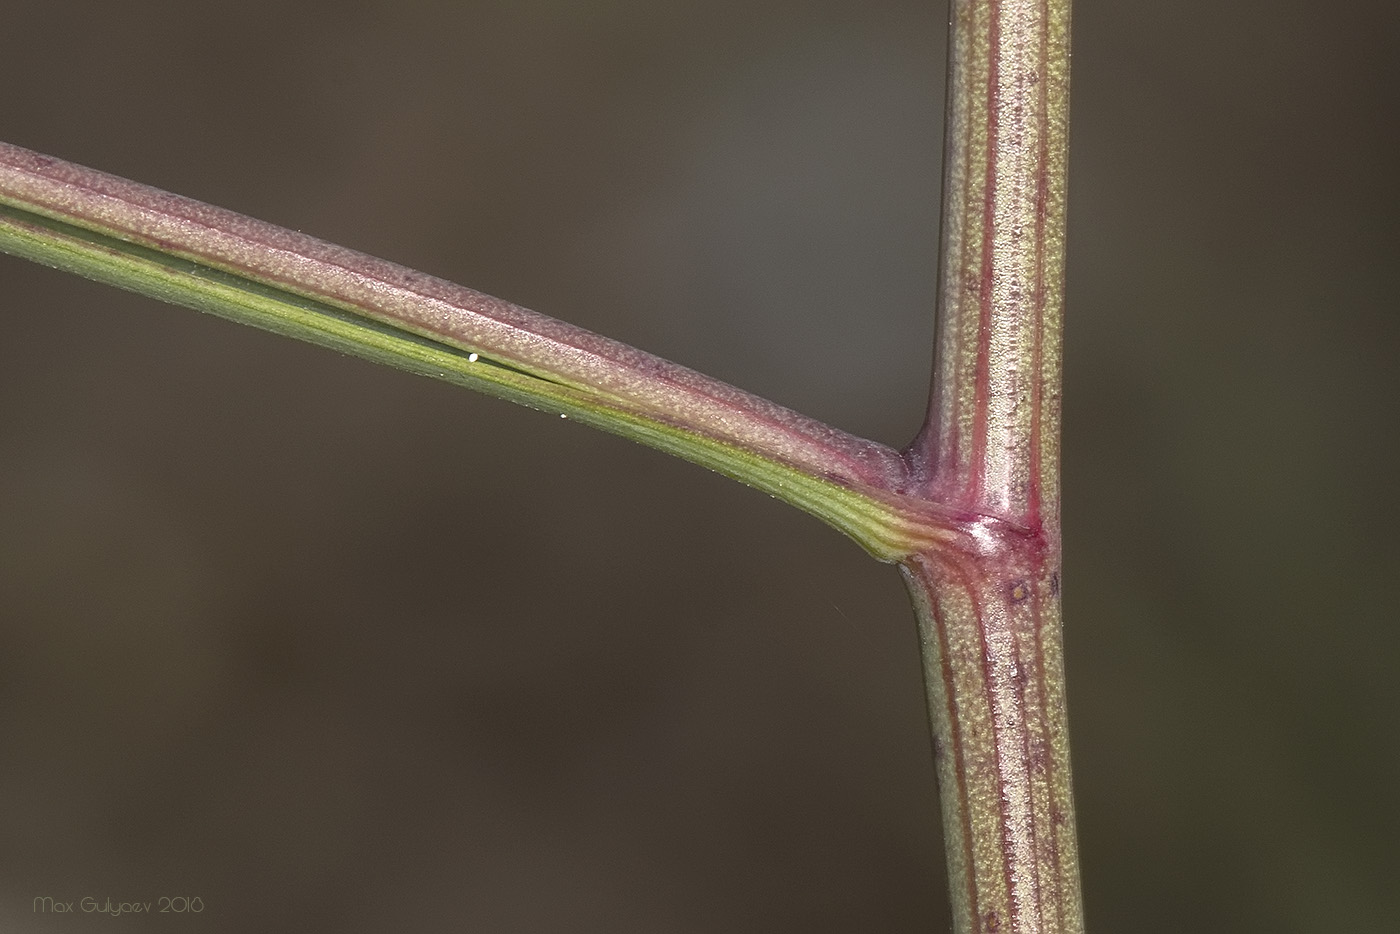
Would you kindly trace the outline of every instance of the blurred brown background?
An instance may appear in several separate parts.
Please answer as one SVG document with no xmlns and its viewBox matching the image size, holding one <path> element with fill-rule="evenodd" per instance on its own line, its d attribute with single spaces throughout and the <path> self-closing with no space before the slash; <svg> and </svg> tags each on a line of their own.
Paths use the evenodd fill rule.
<svg viewBox="0 0 1400 934">
<path fill-rule="evenodd" d="M 941 846 L 911 613 L 896 573 L 809 518 L 718 477 L 610 437 L 460 391 L 0 257 L 0 931 L 559 932 L 925 932 L 947 925 Z M 1065 522 L 1070 689 L 1089 927 L 1096 932 L 1316 932 L 1397 930 L 1400 728 L 1397 628 L 1397 61 L 1400 13 L 1382 3 L 1138 3 L 1076 8 Z M 387 256 L 644 346 L 857 432 L 902 445 L 921 419 L 932 321 L 946 9 L 922 2 L 421 2 L 67 3 L 9 0 L 0 66 L 0 137 Z M 202 914 L 123 918 L 34 914 L 38 898 L 202 898 Z"/>
</svg>

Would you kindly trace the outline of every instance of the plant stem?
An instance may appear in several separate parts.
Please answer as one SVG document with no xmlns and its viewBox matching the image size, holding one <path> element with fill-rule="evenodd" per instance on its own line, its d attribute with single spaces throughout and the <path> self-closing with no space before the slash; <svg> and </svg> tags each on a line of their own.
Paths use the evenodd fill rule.
<svg viewBox="0 0 1400 934">
<path fill-rule="evenodd" d="M 710 467 L 804 508 L 851 536 L 878 558 L 899 562 L 917 610 L 944 819 L 956 930 L 961 934 L 1077 934 L 1083 930 L 1070 782 L 1059 600 L 1059 425 L 1070 0 L 954 0 L 938 338 L 929 412 L 923 431 L 902 455 L 665 360 L 490 296 L 270 224 L 12 146 L 0 144 L 0 249 L 129 289 L 467 386 L 595 425 Z"/>
<path fill-rule="evenodd" d="M 111 284 L 499 396 L 608 430 L 709 467 L 792 503 L 848 533 L 880 560 L 894 561 L 940 533 L 938 518 L 918 502 L 900 506 L 889 492 L 907 483 L 907 465 L 897 450 L 851 435 L 705 375 L 581 328 L 461 286 L 278 226 L 9 144 L 0 143 L 0 250 Z"/>
<path fill-rule="evenodd" d="M 1058 465 L 1068 86 L 1069 0 L 954 0 L 952 24 L 938 343 L 928 419 L 906 455 L 921 496 L 961 516 L 962 535 L 946 539 L 901 562 L 919 619 L 957 932 L 1069 934 L 1083 930 L 1069 765 L 1059 595 L 1060 538 Z"/>
</svg>

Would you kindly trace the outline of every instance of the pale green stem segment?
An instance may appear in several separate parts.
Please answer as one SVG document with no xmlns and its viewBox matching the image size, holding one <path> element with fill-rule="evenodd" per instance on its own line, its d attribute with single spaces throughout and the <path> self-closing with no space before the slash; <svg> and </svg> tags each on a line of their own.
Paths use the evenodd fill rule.
<svg viewBox="0 0 1400 934">
<path fill-rule="evenodd" d="M 114 285 L 472 388 L 614 432 L 716 470 L 800 507 L 850 535 L 881 560 L 896 560 L 944 533 L 937 512 L 924 504 L 899 502 L 908 469 L 899 454 L 886 446 L 849 435 L 741 390 L 596 334 L 445 281 L 263 222 L 7 144 L 0 144 L 0 250 Z"/>
<path fill-rule="evenodd" d="M 954 513 L 978 517 L 963 524 L 970 538 L 939 544 L 901 562 L 919 619 L 941 795 L 957 934 L 1080 934 L 1083 922 L 1070 778 L 1060 616 L 1059 439 L 1069 47 L 1069 0 L 953 0 L 938 339 L 929 417 L 908 453 L 918 490 Z"/>
</svg>

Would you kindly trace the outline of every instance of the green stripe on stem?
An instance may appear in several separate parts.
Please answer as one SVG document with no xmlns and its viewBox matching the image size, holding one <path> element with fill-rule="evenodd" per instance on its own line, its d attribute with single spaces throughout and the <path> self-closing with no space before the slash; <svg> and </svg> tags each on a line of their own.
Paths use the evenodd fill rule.
<svg viewBox="0 0 1400 934">
<path fill-rule="evenodd" d="M 281 228 L 0 143 L 0 250 L 106 283 L 576 419 L 708 467 L 798 506 L 846 533 L 881 560 L 896 561 L 943 533 L 937 515 L 888 491 L 906 474 L 901 456 L 883 445 L 856 438 L 681 366 L 492 297 Z"/>
</svg>

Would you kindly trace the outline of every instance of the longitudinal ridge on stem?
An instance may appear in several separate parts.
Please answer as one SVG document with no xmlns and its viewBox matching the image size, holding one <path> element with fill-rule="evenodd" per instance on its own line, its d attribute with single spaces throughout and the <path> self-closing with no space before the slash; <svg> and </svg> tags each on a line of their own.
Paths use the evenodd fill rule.
<svg viewBox="0 0 1400 934">
<path fill-rule="evenodd" d="M 1080 934 L 1083 924 L 1070 777 L 1060 609 L 1059 442 L 1068 82 L 1069 0 L 953 0 L 939 299 L 934 375 L 926 424 L 905 453 L 919 494 L 960 516 L 980 548 L 949 547 L 950 537 L 901 562 L 918 616 L 942 805 L 955 928 L 959 934 Z"/>
<path fill-rule="evenodd" d="M 1042 514 L 1058 515 L 1058 472 L 1060 340 L 1062 329 L 1068 81 L 1068 0 L 958 0 L 953 8 L 936 358 L 928 415 L 924 427 L 907 452 L 917 474 L 934 497 L 1029 527 L 1037 526 Z"/>
<path fill-rule="evenodd" d="M 583 393 L 598 402 L 636 415 L 679 425 L 723 442 L 779 459 L 801 470 L 848 484 L 886 488 L 902 479 L 906 465 L 885 445 L 854 436 L 708 376 L 569 323 L 441 279 L 263 221 L 5 143 L 0 143 L 0 204 L 189 260 L 427 337 Z"/>
</svg>

